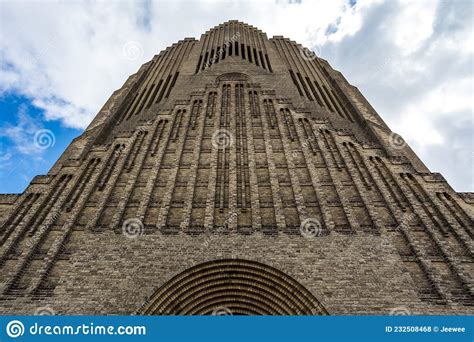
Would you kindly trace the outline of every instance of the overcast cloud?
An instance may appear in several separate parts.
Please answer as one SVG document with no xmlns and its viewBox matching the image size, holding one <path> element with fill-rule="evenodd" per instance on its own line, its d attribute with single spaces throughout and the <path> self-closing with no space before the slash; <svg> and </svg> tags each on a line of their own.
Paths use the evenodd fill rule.
<svg viewBox="0 0 474 342">
<path fill-rule="evenodd" d="M 27 95 L 34 105 L 45 110 L 45 120 L 58 120 L 68 127 L 85 128 L 114 90 L 120 87 L 129 75 L 167 46 L 185 37 L 200 37 L 206 30 L 227 20 L 236 19 L 258 27 L 271 36 L 282 35 L 317 51 L 335 68 L 341 71 L 352 84 L 358 87 L 393 130 L 403 136 L 432 171 L 441 172 L 457 191 L 474 191 L 473 66 L 473 3 L 469 1 L 356 1 L 336 1 L 244 2 L 214 1 L 130 2 L 116 1 L 59 3 L 55 2 L 0 2 L 0 25 L 0 92 Z"/>
</svg>

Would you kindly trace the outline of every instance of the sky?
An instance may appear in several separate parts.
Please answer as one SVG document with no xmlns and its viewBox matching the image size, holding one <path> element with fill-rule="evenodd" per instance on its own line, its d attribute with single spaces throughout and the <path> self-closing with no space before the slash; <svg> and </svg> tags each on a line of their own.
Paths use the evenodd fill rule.
<svg viewBox="0 0 474 342">
<path fill-rule="evenodd" d="M 473 82 L 474 26 L 473 1 L 424 1 L 340 0 L 308 1 L 85 1 L 0 1 L 0 193 L 21 193 L 36 174 L 46 174 L 70 142 L 84 130 L 113 92 L 144 63 L 168 46 L 185 37 L 198 37 L 207 30 L 227 20 L 239 20 L 257 27 L 269 36 L 282 35 L 306 46 L 328 61 L 332 67 L 342 72 L 348 81 L 359 89 L 393 131 L 401 135 L 415 151 L 432 172 L 441 172 L 454 189 L 461 192 L 474 191 L 474 89 Z"/>
</svg>

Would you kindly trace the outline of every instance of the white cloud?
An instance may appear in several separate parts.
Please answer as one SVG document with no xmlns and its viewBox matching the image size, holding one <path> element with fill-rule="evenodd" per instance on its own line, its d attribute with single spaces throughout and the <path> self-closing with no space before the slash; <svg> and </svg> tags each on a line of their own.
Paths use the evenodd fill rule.
<svg viewBox="0 0 474 342">
<path fill-rule="evenodd" d="M 85 128 L 112 92 L 121 86 L 128 76 L 138 70 L 139 66 L 163 49 L 178 40 L 190 36 L 198 37 L 209 28 L 229 19 L 228 14 L 257 26 L 271 35 L 282 34 L 310 45 L 313 33 L 325 28 L 336 20 L 349 6 L 343 0 L 329 2 L 323 1 L 306 2 L 292 5 L 283 3 L 277 6 L 272 2 L 255 2 L 233 3 L 217 1 L 203 5 L 197 2 L 184 1 L 140 3 L 119 1 L 59 3 L 55 2 L 0 2 L 2 37 L 0 41 L 3 57 L 0 74 L 1 91 L 13 90 L 31 97 L 36 105 L 45 110 L 47 120 L 61 119 L 68 127 Z M 143 49 L 136 55 L 130 55 L 130 42 Z"/>
<path fill-rule="evenodd" d="M 363 24 L 355 34 L 346 36 L 336 43 L 329 41 L 323 48 L 323 56 L 335 67 L 343 72 L 347 79 L 358 87 L 392 129 L 403 136 L 431 170 L 443 173 L 454 188 L 459 191 L 473 191 L 474 168 L 472 155 L 474 130 L 473 117 L 474 101 L 472 65 L 474 40 L 472 27 L 473 17 L 472 4 L 464 2 L 431 1 L 428 5 L 421 2 L 402 2 L 388 1 L 373 5 L 360 12 Z"/>
<path fill-rule="evenodd" d="M 83 129 L 90 121 L 112 91 L 121 86 L 128 75 L 136 71 L 138 62 L 130 59 L 123 53 L 123 47 L 128 41 L 139 40 L 147 53 L 143 58 L 150 59 L 154 51 L 151 43 L 153 36 L 159 36 L 156 32 L 147 32 L 145 28 L 136 24 L 141 15 L 141 6 L 135 6 L 131 3 L 117 2 L 85 3 L 58 3 L 2 2 L 1 21 L 2 38 L 0 42 L 3 53 L 1 80 L 3 90 L 13 90 L 31 97 L 39 107 L 45 109 L 47 119 L 62 119 L 66 125 Z"/>
<path fill-rule="evenodd" d="M 309 47 L 321 49 L 323 57 L 344 74 L 352 84 L 357 85 L 391 127 L 407 139 L 432 170 L 452 173 L 449 168 L 463 160 L 470 160 L 471 166 L 457 171 L 460 177 L 448 179 L 459 190 L 472 189 L 472 181 L 466 181 L 466 174 L 472 170 L 472 142 L 464 127 L 451 125 L 448 132 L 443 131 L 443 122 L 466 122 L 471 125 L 468 131 L 473 136 L 472 117 L 473 104 L 472 81 L 472 63 L 474 42 L 472 4 L 467 2 L 427 1 L 358 1 L 354 7 L 344 0 L 328 1 L 295 1 L 268 1 L 169 1 L 147 2 L 106 1 L 96 2 L 0 2 L 0 47 L 2 54 L 0 65 L 0 91 L 15 91 L 30 97 L 35 105 L 44 109 L 46 120 L 59 120 L 68 127 L 85 128 L 114 90 L 120 87 L 129 75 L 137 71 L 139 66 L 166 47 L 185 37 L 199 37 L 206 30 L 226 20 L 237 19 L 258 27 L 270 36 L 282 35 Z M 142 48 L 134 59 L 124 53 L 124 45 L 129 42 L 138 42 Z M 433 160 L 433 148 L 442 146 L 449 155 L 442 159 Z M 457 140 L 456 153 L 448 153 L 454 136 L 465 140 Z"/>
<path fill-rule="evenodd" d="M 397 28 L 392 31 L 395 44 L 401 51 L 404 56 L 418 50 L 424 42 L 430 37 L 433 32 L 433 22 L 435 19 L 435 13 L 437 6 L 437 2 L 430 0 L 419 0 L 415 1 L 409 0 L 403 0 L 400 12 L 399 11 L 395 17 L 395 27 Z"/>
<path fill-rule="evenodd" d="M 84 124 L 89 122 L 91 120 L 87 119 L 91 116 L 91 113 L 86 111 L 86 109 L 77 106 L 70 102 L 66 102 L 62 100 L 51 97 L 47 97 L 43 98 L 38 98 L 33 100 L 32 102 L 35 106 L 44 110 L 45 111 L 45 115 L 48 120 L 61 120 L 66 126 L 71 127 L 84 127 Z"/>
<path fill-rule="evenodd" d="M 442 132 L 434 125 L 441 120 L 451 120 L 452 112 L 459 113 L 468 112 L 472 110 L 473 91 L 471 78 L 456 80 L 451 80 L 444 83 L 425 94 L 417 100 L 409 103 L 406 107 L 401 109 L 398 120 L 392 126 L 393 131 L 402 130 L 406 133 L 404 136 L 410 143 L 414 143 L 421 148 L 431 145 L 436 145 L 448 142 L 442 137 Z"/>
</svg>

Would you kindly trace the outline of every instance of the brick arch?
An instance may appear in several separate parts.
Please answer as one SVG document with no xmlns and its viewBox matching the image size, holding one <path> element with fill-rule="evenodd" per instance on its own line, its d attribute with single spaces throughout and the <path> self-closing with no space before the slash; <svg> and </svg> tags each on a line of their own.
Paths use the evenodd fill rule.
<svg viewBox="0 0 474 342">
<path fill-rule="evenodd" d="M 208 315 L 219 310 L 224 310 L 228 313 L 243 315 L 328 315 L 327 311 L 307 289 L 290 276 L 270 266 L 253 261 L 238 259 L 221 259 L 198 264 L 180 273 L 161 286 L 140 309 L 137 313 L 145 315 Z"/>
</svg>

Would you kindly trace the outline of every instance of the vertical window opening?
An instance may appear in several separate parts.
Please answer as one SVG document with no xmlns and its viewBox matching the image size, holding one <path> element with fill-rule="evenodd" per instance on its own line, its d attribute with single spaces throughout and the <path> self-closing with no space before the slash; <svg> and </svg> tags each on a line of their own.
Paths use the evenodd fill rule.
<svg viewBox="0 0 474 342">
<path fill-rule="evenodd" d="M 298 92 L 299 92 L 300 96 L 304 96 L 294 74 L 292 70 L 289 70 L 290 75 L 293 81 L 293 82 L 297 88 Z"/>
<path fill-rule="evenodd" d="M 200 66 L 202 61 L 203 56 L 201 55 L 200 55 L 197 66 L 196 67 L 195 73 L 196 75 L 199 71 Z"/>
<path fill-rule="evenodd" d="M 268 55 L 269 54 L 265 54 L 265 57 L 269 71 L 272 72 L 273 72 L 272 69 Z"/>
<path fill-rule="evenodd" d="M 266 69 L 265 63 L 263 57 L 263 55 L 261 51 L 259 51 L 259 55 L 262 67 L 265 69 Z"/>
<path fill-rule="evenodd" d="M 251 46 L 247 46 L 247 54 L 249 62 L 253 63 L 252 62 L 252 57 L 250 47 Z"/>
<path fill-rule="evenodd" d="M 258 67 L 259 65 L 259 63 L 257 53 L 255 48 L 254 47 L 253 52 L 255 63 Z"/>
<path fill-rule="evenodd" d="M 203 62 L 201 70 L 204 70 L 208 61 L 208 57 L 209 55 L 207 51 L 204 58 L 204 62 Z"/>
<path fill-rule="evenodd" d="M 214 62 L 217 64 L 219 60 L 220 55 L 222 54 L 222 51 L 220 47 L 221 46 L 217 47 L 216 51 L 216 55 L 214 59 Z"/>
</svg>

